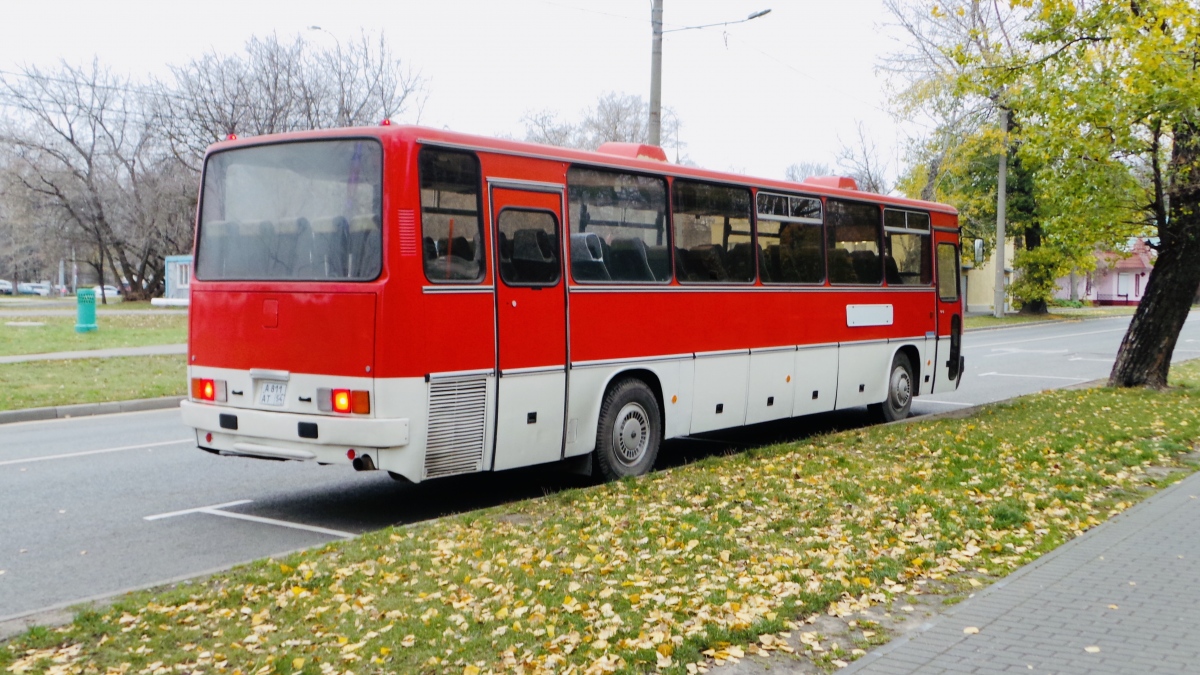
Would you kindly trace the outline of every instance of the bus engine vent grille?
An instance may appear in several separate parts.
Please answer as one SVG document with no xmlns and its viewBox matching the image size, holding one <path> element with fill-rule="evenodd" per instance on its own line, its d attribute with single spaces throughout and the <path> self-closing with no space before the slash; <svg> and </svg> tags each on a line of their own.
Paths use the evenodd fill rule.
<svg viewBox="0 0 1200 675">
<path fill-rule="evenodd" d="M 425 458 L 425 478 L 431 478 L 481 471 L 485 438 L 486 416 L 486 378 L 470 379 L 432 380 L 430 384 L 429 413 L 429 427 Z"/>
</svg>

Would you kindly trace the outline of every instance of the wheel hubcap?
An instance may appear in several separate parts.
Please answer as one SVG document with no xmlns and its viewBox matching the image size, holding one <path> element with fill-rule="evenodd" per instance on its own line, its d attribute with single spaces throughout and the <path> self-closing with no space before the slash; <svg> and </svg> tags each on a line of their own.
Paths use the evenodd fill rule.
<svg viewBox="0 0 1200 675">
<path fill-rule="evenodd" d="M 620 411 L 613 429 L 613 445 L 617 461 L 626 466 L 632 466 L 636 464 L 643 458 L 649 444 L 649 428 L 648 415 L 643 407 L 635 403 L 628 403 Z"/>
<path fill-rule="evenodd" d="M 891 380 L 891 388 L 892 400 L 896 409 L 903 409 L 908 406 L 911 400 L 911 383 L 908 372 L 901 368 L 897 368 L 893 373 Z"/>
</svg>

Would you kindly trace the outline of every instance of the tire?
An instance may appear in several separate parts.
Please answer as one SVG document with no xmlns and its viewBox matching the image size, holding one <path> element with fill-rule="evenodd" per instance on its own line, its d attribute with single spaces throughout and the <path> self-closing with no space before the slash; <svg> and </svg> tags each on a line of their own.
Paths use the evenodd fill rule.
<svg viewBox="0 0 1200 675">
<path fill-rule="evenodd" d="M 913 393 L 913 373 L 911 364 L 908 357 L 902 353 L 896 353 L 889 371 L 887 390 L 887 399 L 883 402 L 870 406 L 872 412 L 884 422 L 891 422 L 907 418 L 912 405 Z"/>
<path fill-rule="evenodd" d="M 608 481 L 647 474 L 654 465 L 662 436 L 660 408 L 654 393 L 643 381 L 633 378 L 619 380 L 609 388 L 601 404 L 596 446 L 594 453 L 599 476 Z"/>
</svg>

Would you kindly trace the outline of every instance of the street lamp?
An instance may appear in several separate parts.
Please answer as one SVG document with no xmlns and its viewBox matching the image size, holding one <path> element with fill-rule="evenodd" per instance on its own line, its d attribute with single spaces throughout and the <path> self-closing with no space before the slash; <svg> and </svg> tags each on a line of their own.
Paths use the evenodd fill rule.
<svg viewBox="0 0 1200 675">
<path fill-rule="evenodd" d="M 334 39 L 337 46 L 338 53 L 340 54 L 341 50 L 340 40 L 331 32 L 317 25 L 311 25 L 306 28 L 311 31 L 317 31 L 322 32 L 329 35 Z"/>
<path fill-rule="evenodd" d="M 653 34 L 650 105 L 649 120 L 649 145 L 660 146 L 661 142 L 661 76 L 662 54 L 662 35 L 666 32 L 674 32 L 743 23 L 763 16 L 770 13 L 771 9 L 759 10 L 740 20 L 677 28 L 663 31 L 662 24 L 663 0 L 652 0 L 652 28 Z"/>
</svg>

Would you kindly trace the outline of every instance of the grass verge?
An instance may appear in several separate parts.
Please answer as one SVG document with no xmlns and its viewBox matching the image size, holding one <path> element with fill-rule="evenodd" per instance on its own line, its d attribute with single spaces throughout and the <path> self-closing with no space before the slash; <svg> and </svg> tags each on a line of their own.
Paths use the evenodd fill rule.
<svg viewBox="0 0 1200 675">
<path fill-rule="evenodd" d="M 1001 318 L 979 315 L 965 317 L 964 324 L 967 329 L 1013 325 L 1036 322 L 1064 321 L 1122 316 L 1132 316 L 1137 308 L 1132 306 L 1102 306 L 1098 307 L 1066 308 L 1062 307 L 1051 307 L 1048 314 L 1040 315 L 1008 314 Z"/>
<path fill-rule="evenodd" d="M 107 315 L 101 313 L 98 318 L 99 330 L 86 333 L 74 332 L 75 318 L 58 316 L 0 317 L 0 356 L 111 348 L 183 343 L 187 342 L 187 314 L 182 312 L 164 312 L 160 314 Z"/>
<path fill-rule="evenodd" d="M 1101 389 L 1044 393 L 989 407 L 973 417 L 870 428 L 713 458 L 644 478 L 571 491 L 413 526 L 372 532 L 360 538 L 242 567 L 201 582 L 127 596 L 102 611 L 83 612 L 67 627 L 34 630 L 0 649 L 0 667 L 12 672 L 376 673 L 589 672 L 694 672 L 753 652 L 807 650 L 822 665 L 842 665 L 882 639 L 873 629 L 836 648 L 814 632 L 801 633 L 796 648 L 784 641 L 815 613 L 846 615 L 896 599 L 908 602 L 926 581 L 1001 577 L 1178 478 L 1200 430 L 1200 361 L 1175 367 L 1177 387 L 1167 392 Z"/>
<path fill-rule="evenodd" d="M 964 318 L 964 328 L 969 329 L 974 329 L 1001 326 L 1016 325 L 1035 322 L 1052 322 L 1065 320 L 1064 318 L 1053 314 L 1045 315 L 1008 314 L 999 318 L 992 316 L 968 316 Z"/>
<path fill-rule="evenodd" d="M 0 365 L 0 409 L 4 410 L 161 397 L 186 394 L 186 357 L 182 355 L 170 356 L 131 357 L 27 362 Z"/>
</svg>

